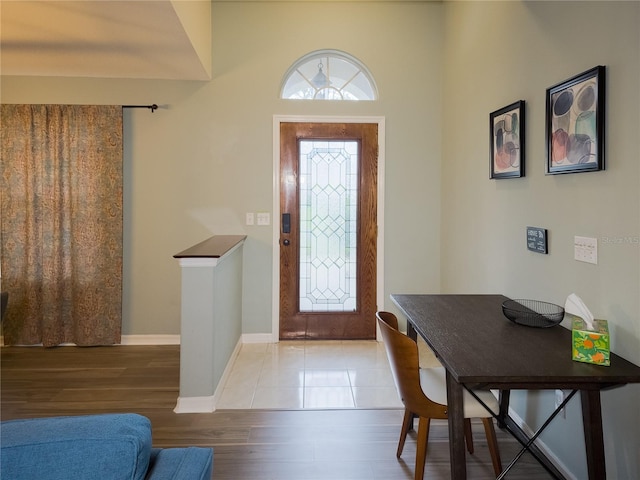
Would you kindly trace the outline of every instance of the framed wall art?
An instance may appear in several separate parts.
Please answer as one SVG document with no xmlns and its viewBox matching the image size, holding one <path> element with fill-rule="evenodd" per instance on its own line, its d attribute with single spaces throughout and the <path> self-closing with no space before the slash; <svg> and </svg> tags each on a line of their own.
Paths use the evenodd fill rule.
<svg viewBox="0 0 640 480">
<path fill-rule="evenodd" d="M 547 155 L 546 174 L 573 173 L 604 170 L 605 164 L 604 134 L 605 130 L 605 66 L 598 66 L 547 89 L 546 100 L 546 145 Z"/>
<path fill-rule="evenodd" d="M 524 167 L 525 119 L 525 103 L 522 99 L 490 114 L 490 178 L 494 179 L 523 177 L 525 173 Z"/>
</svg>

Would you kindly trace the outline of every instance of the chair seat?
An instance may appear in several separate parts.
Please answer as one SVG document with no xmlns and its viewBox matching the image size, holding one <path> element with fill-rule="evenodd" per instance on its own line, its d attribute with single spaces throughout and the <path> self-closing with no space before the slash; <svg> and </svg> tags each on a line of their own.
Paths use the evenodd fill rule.
<svg viewBox="0 0 640 480">
<path fill-rule="evenodd" d="M 446 371 L 444 367 L 437 367 L 433 368 L 420 368 L 420 380 L 422 389 L 426 396 L 432 400 L 443 405 L 447 405 L 446 382 Z M 492 416 L 465 388 L 464 393 L 464 418 L 484 418 Z M 493 412 L 497 413 L 499 408 L 497 399 L 490 391 L 474 390 L 474 392 Z"/>
</svg>

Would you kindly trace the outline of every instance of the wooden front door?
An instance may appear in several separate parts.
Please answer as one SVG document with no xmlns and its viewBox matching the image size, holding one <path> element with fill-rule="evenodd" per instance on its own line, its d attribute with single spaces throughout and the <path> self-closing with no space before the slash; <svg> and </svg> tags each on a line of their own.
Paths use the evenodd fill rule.
<svg viewBox="0 0 640 480">
<path fill-rule="evenodd" d="M 280 339 L 375 339 L 377 232 L 377 181 L 378 135 L 377 124 L 335 123 L 282 123 L 280 127 L 280 320 Z"/>
</svg>

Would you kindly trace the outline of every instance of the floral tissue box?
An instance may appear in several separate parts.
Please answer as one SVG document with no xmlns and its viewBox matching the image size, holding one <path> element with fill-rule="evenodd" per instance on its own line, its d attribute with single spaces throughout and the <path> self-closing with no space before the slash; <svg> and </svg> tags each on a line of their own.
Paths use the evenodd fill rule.
<svg viewBox="0 0 640 480">
<path fill-rule="evenodd" d="M 572 359 L 575 361 L 589 363 L 606 366 L 610 366 L 610 338 L 607 320 L 594 319 L 594 330 L 589 330 L 585 321 L 579 317 L 572 315 Z"/>
</svg>

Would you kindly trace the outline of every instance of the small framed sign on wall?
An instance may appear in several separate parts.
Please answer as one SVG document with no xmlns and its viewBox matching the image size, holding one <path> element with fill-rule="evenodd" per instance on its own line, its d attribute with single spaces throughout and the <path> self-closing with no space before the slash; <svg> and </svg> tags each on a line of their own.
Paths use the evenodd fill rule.
<svg viewBox="0 0 640 480">
<path fill-rule="evenodd" d="M 527 226 L 526 228 L 527 236 L 527 246 L 528 250 L 538 253 L 544 254 L 548 254 L 547 234 L 547 230 L 543 228 Z"/>
</svg>

